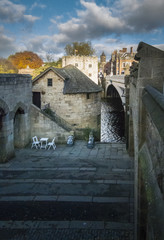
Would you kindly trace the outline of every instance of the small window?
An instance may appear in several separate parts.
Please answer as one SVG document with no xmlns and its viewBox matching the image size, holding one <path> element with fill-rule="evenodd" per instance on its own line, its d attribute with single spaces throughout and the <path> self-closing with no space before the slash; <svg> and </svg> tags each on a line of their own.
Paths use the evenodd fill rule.
<svg viewBox="0 0 164 240">
<path fill-rule="evenodd" d="M 92 68 L 92 64 L 89 64 L 89 68 Z"/>
<path fill-rule="evenodd" d="M 90 96 L 88 92 L 87 95 L 87 99 L 90 99 Z"/>
<path fill-rule="evenodd" d="M 89 77 L 92 77 L 92 75 L 93 74 L 89 73 Z"/>
<path fill-rule="evenodd" d="M 78 67 L 78 63 L 75 63 L 75 67 Z"/>
<path fill-rule="evenodd" d="M 48 78 L 50 79 L 47 79 L 47 86 L 52 86 L 52 79 Z"/>
<path fill-rule="evenodd" d="M 125 62 L 123 62 L 122 65 L 123 68 L 125 68 Z"/>
</svg>

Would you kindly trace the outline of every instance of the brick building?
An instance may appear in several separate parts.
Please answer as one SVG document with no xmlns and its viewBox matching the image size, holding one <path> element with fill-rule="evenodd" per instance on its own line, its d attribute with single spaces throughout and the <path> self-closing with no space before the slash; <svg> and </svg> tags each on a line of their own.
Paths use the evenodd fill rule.
<svg viewBox="0 0 164 240">
<path fill-rule="evenodd" d="M 116 50 L 112 53 L 110 63 L 110 67 L 109 74 L 112 75 L 117 75 L 126 74 L 126 75 L 130 73 L 129 70 L 130 66 L 131 66 L 134 59 L 136 53 L 134 52 L 133 51 L 133 47 L 131 47 L 130 50 L 130 52 L 127 52 L 127 48 L 123 48 L 122 50 Z"/>
</svg>

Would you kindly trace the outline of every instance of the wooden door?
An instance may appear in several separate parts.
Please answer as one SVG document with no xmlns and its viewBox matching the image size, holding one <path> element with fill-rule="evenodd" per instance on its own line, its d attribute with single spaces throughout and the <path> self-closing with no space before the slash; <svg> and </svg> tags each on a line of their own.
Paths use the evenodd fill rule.
<svg viewBox="0 0 164 240">
<path fill-rule="evenodd" d="M 39 108 L 41 108 L 41 99 L 40 92 L 33 92 L 33 104 L 37 106 Z"/>
</svg>

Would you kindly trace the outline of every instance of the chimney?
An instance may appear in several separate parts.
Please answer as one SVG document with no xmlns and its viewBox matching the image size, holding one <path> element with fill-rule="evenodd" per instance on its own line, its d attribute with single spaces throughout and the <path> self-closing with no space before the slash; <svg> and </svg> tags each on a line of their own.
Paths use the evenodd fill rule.
<svg viewBox="0 0 164 240">
<path fill-rule="evenodd" d="M 131 47 L 130 50 L 130 54 L 133 55 L 133 47 Z"/>
</svg>

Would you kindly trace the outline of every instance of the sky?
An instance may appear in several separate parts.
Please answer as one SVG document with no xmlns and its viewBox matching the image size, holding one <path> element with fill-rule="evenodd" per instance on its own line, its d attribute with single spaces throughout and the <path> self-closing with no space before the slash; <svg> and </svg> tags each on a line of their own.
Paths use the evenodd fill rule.
<svg viewBox="0 0 164 240">
<path fill-rule="evenodd" d="M 112 52 L 116 49 L 121 49 L 126 46 L 128 51 L 132 45 L 135 51 L 138 45 L 141 41 L 164 50 L 164 0 L 77 0 L 20 0 L 0 0 L 0 57 L 6 58 L 10 55 L 22 51 L 32 51 L 36 53 L 45 61 L 48 55 L 55 60 L 65 55 L 64 47 L 68 44 L 77 41 L 79 42 L 90 41 L 93 47 L 96 51 L 95 55 L 99 57 L 104 50 L 108 61 Z"/>
</svg>

